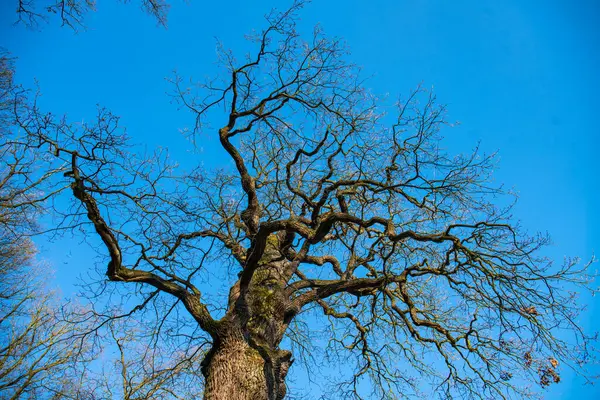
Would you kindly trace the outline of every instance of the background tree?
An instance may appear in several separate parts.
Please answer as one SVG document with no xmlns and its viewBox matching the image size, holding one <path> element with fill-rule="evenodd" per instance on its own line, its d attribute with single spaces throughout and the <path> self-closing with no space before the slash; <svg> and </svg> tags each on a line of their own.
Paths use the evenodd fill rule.
<svg viewBox="0 0 600 400">
<path fill-rule="evenodd" d="M 90 368 L 87 373 L 83 382 L 88 389 L 87 396 L 96 399 L 154 400 L 169 399 L 193 399 L 202 397 L 201 373 L 197 371 L 203 353 L 199 348 L 193 349 L 189 348 L 187 352 L 179 352 L 175 349 L 155 346 L 155 341 L 143 341 L 144 335 L 149 333 L 142 323 L 132 324 L 131 321 L 113 320 L 107 326 L 108 337 L 101 340 L 104 347 L 103 363 L 95 368 Z"/>
<path fill-rule="evenodd" d="M 31 28 L 38 28 L 41 23 L 48 21 L 50 17 L 58 16 L 60 21 L 63 26 L 67 26 L 76 30 L 84 26 L 85 14 L 96 9 L 96 0 L 54 0 L 44 1 L 39 4 L 31 0 L 16 0 L 17 5 L 16 10 L 18 19 L 17 22 L 22 23 Z M 167 26 L 167 16 L 170 5 L 164 0 L 140 0 L 139 2 L 142 9 L 155 18 L 159 25 Z"/>
<path fill-rule="evenodd" d="M 66 303 L 60 294 L 49 290 L 49 282 L 52 277 L 48 270 L 49 266 L 39 260 L 36 246 L 30 237 L 46 227 L 44 207 L 65 188 L 56 185 L 56 177 L 67 171 L 60 166 L 52 168 L 53 159 L 29 146 L 15 126 L 15 115 L 22 117 L 36 107 L 30 101 L 29 92 L 14 83 L 14 59 L 4 49 L 0 56 L 0 369 L 0 398 L 5 399 L 68 399 L 87 400 L 117 398 L 141 400 L 197 398 L 202 393 L 196 361 L 203 353 L 203 346 L 186 346 L 184 350 L 156 338 L 162 328 L 169 329 L 163 321 L 159 327 L 149 324 L 149 318 L 143 314 L 145 324 L 124 323 L 123 319 L 130 315 L 115 303 L 108 315 L 92 308 L 84 308 L 71 301 Z"/>
<path fill-rule="evenodd" d="M 44 163 L 30 150 L 14 141 L 11 116 L 24 106 L 23 90 L 13 83 L 14 68 L 13 59 L 4 50 L 0 55 L 0 140 L 2 144 L 0 151 L 0 396 L 4 399 L 45 399 L 72 398 L 78 394 L 73 389 L 79 379 L 82 365 L 88 355 L 87 350 L 80 338 L 82 326 L 75 326 L 64 319 L 67 309 L 60 306 L 57 295 L 48 290 L 46 284 L 49 274 L 36 258 L 37 251 L 29 236 L 36 228 L 35 224 L 39 215 L 38 208 L 45 196 L 37 190 L 53 172 L 44 169 L 39 175 L 34 172 L 35 167 L 45 167 Z"/>
<path fill-rule="evenodd" d="M 44 399 L 77 398 L 77 391 L 73 389 L 80 380 L 83 365 L 88 356 L 86 348 L 81 346 L 79 326 L 74 325 L 65 320 L 56 295 L 48 290 L 42 283 L 47 276 L 40 267 L 36 267 L 33 257 L 35 253 L 32 243 L 24 239 L 11 241 L 12 233 L 2 227 L 0 231 L 0 307 L 0 397 L 7 399 Z"/>
<path fill-rule="evenodd" d="M 202 363 L 205 398 L 280 399 L 286 395 L 285 381 L 293 353 L 282 348 L 285 338 L 306 349 L 307 343 L 295 342 L 318 317 L 332 324 L 326 354 L 350 364 L 355 372 L 340 384 L 342 398 L 365 396 L 361 381 L 368 380 L 377 396 L 391 398 L 432 391 L 450 397 L 499 398 L 535 395 L 530 382 L 545 386 L 560 379 L 559 368 L 567 365 L 580 371 L 593 354 L 587 336 L 577 327 L 576 316 L 581 307 L 565 285 L 587 285 L 586 268 L 569 259 L 561 268 L 536 255 L 548 238 L 527 236 L 512 221 L 503 190 L 489 184 L 493 158 L 476 153 L 451 158 L 440 147 L 440 129 L 445 126 L 444 111 L 429 92 L 419 89 L 396 105 L 394 114 L 384 114 L 381 102 L 366 90 L 340 41 L 326 39 L 317 28 L 309 41 L 302 41 L 293 24 L 301 1 L 285 13 L 269 15 L 267 29 L 250 38 L 257 50 L 239 61 L 227 50 L 219 51 L 224 73 L 201 86 L 198 94 L 175 78 L 176 98 L 195 115 L 194 136 L 199 141 L 206 132 L 214 132 L 231 163 L 218 170 L 179 171 L 161 152 L 145 157 L 129 153 L 117 116 L 102 108 L 95 123 L 70 124 L 33 106 L 17 115 L 19 125 L 28 135 L 27 145 L 48 151 L 65 173 L 56 175 L 58 187 L 69 189 L 73 200 L 57 227 L 86 229 L 88 239 L 111 257 L 105 271 L 110 281 L 124 282 L 147 303 L 156 297 L 173 296 L 172 308 L 180 303 L 212 344 Z M 202 294 L 199 282 L 219 274 L 231 285 L 227 296 Z M 212 121 L 223 121 L 211 130 Z"/>
</svg>

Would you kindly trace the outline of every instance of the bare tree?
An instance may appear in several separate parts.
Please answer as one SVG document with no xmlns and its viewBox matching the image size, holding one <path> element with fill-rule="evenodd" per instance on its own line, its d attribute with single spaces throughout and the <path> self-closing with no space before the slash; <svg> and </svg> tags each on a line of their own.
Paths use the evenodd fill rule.
<svg viewBox="0 0 600 400">
<path fill-rule="evenodd" d="M 18 124 L 28 136 L 23 144 L 53 159 L 53 179 L 54 191 L 71 192 L 70 208 L 61 208 L 56 228 L 84 230 L 86 239 L 109 258 L 104 271 L 112 288 L 122 284 L 141 299 L 140 309 L 156 298 L 171 299 L 171 307 L 181 307 L 212 346 L 202 361 L 205 399 L 283 399 L 286 394 L 286 377 L 294 355 L 283 347 L 310 349 L 302 339 L 313 326 L 328 324 L 325 354 L 333 362 L 342 362 L 354 371 L 340 382 L 335 396 L 393 398 L 438 394 L 451 398 L 490 398 L 533 397 L 538 391 L 532 383 L 544 387 L 559 380 L 561 367 L 585 373 L 584 365 L 595 355 L 588 336 L 577 326 L 577 316 L 582 308 L 573 292 L 589 284 L 587 266 L 568 259 L 561 267 L 538 255 L 549 239 L 544 235 L 527 236 L 511 218 L 510 203 L 510 194 L 490 183 L 494 157 L 477 153 L 450 157 L 441 147 L 441 130 L 446 126 L 445 110 L 430 92 L 419 88 L 391 108 L 367 91 L 341 40 L 327 39 L 317 27 L 307 42 L 295 30 L 295 16 L 304 3 L 300 0 L 284 13 L 270 13 L 266 30 L 249 37 L 256 51 L 240 59 L 225 49 L 220 50 L 221 76 L 191 89 L 184 86 L 182 78 L 174 78 L 175 98 L 194 115 L 195 123 L 190 132 L 197 142 L 214 134 L 229 162 L 209 171 L 200 166 L 188 172 L 176 167 L 162 150 L 145 157 L 133 153 L 115 115 L 101 107 L 94 123 L 70 124 L 33 106 L 16 114 Z M 209 285 L 226 282 L 230 292 L 221 296 L 201 287 L 207 280 Z"/>
<path fill-rule="evenodd" d="M 79 380 L 80 362 L 86 361 L 86 349 L 82 347 L 77 334 L 79 326 L 72 325 L 63 319 L 61 306 L 56 300 L 56 296 L 45 288 L 42 282 L 48 276 L 40 269 L 32 265 L 33 247 L 30 241 L 20 240 L 7 244 L 10 233 L 0 228 L 0 234 L 4 237 L 0 241 L 0 397 L 7 399 L 39 399 L 56 398 L 60 394 L 67 394 L 70 390 L 71 385 Z"/>
<path fill-rule="evenodd" d="M 124 320 L 114 320 L 107 326 L 108 340 L 102 341 L 105 346 L 102 358 L 111 362 L 104 362 L 102 366 L 90 368 L 84 380 L 85 386 L 89 388 L 87 396 L 100 399 L 150 400 L 173 399 L 193 399 L 202 397 L 201 373 L 197 371 L 203 353 L 200 348 L 188 348 L 186 352 L 171 351 L 163 346 L 157 348 L 151 340 L 149 346 L 141 339 L 148 330 L 141 324 L 124 323 Z"/>
<path fill-rule="evenodd" d="M 96 0 L 50 0 L 42 1 L 41 4 L 33 0 L 16 0 L 18 23 L 22 23 L 31 28 L 38 28 L 41 23 L 46 22 L 51 18 L 57 16 L 63 26 L 67 26 L 76 30 L 84 26 L 85 15 L 91 11 L 95 11 L 96 5 Z M 161 26 L 167 26 L 167 16 L 170 5 L 166 0 L 139 0 L 140 6 L 143 10 L 153 17 Z M 130 0 L 122 0 L 123 4 Z"/>
<path fill-rule="evenodd" d="M 7 52 L 0 53 L 0 138 L 2 145 L 0 149 L 0 396 L 4 399 L 56 399 L 74 394 L 71 388 L 78 379 L 81 368 L 88 355 L 88 349 L 79 338 L 81 325 L 76 326 L 65 320 L 64 313 L 69 311 L 60 305 L 56 294 L 49 291 L 46 282 L 49 277 L 46 267 L 36 259 L 36 248 L 29 236 L 36 228 L 40 205 L 46 197 L 38 190 L 54 172 L 39 156 L 14 140 L 13 115 L 21 110 L 24 105 L 24 91 L 13 83 L 14 67 L 13 60 Z M 43 169 L 38 175 L 34 170 L 37 166 Z"/>
<path fill-rule="evenodd" d="M 63 191 L 70 187 L 56 184 L 67 170 L 61 165 L 53 166 L 54 156 L 47 157 L 28 142 L 15 127 L 15 116 L 24 116 L 36 107 L 28 97 L 29 93 L 14 82 L 15 69 L 13 59 L 4 49 L 0 56 L 0 397 L 8 399 L 62 399 L 85 400 L 116 398 L 136 399 L 195 398 L 201 395 L 200 373 L 194 372 L 200 362 L 193 363 L 204 354 L 204 342 L 177 344 L 177 336 L 167 332 L 167 339 L 160 337 L 163 330 L 168 331 L 168 323 L 175 323 L 181 331 L 185 324 L 176 321 L 166 323 L 164 314 L 153 326 L 146 314 L 143 327 L 122 322 L 124 318 L 139 310 L 140 306 L 128 313 L 119 308 L 96 310 L 92 301 L 86 309 L 72 302 L 65 304 L 62 297 L 48 289 L 48 266 L 39 261 L 36 248 L 30 237 L 41 230 L 47 223 L 39 221 L 48 205 Z M 114 358 L 113 368 L 102 367 L 101 362 L 106 356 Z M 114 383 L 120 381 L 123 387 L 115 387 Z"/>
</svg>

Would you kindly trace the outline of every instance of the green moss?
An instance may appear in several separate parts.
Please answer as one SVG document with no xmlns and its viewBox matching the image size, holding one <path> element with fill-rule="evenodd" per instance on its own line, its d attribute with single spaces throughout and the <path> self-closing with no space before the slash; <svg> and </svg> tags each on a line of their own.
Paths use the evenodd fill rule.
<svg viewBox="0 0 600 400">
<path fill-rule="evenodd" d="M 280 302 L 282 287 L 278 279 L 279 270 L 278 272 L 279 263 L 274 263 L 274 260 L 280 258 L 279 247 L 279 240 L 276 234 L 271 234 L 267 239 L 264 253 L 253 275 L 251 285 L 249 296 L 249 303 L 252 317 L 250 319 L 247 326 L 250 331 L 258 337 L 264 334 L 265 329 L 272 324 Z"/>
<path fill-rule="evenodd" d="M 252 292 L 252 307 L 254 314 L 262 316 L 267 316 L 271 314 L 274 310 L 275 306 L 274 302 L 275 296 L 275 291 L 272 287 L 264 285 L 257 285 Z"/>
<path fill-rule="evenodd" d="M 279 239 L 277 235 L 275 234 L 270 234 L 267 238 L 267 246 L 272 245 L 270 246 L 278 247 L 279 243 Z"/>
<path fill-rule="evenodd" d="M 252 359 L 250 360 L 258 361 L 262 362 L 263 360 L 261 356 L 257 350 L 253 348 L 248 346 L 245 350 L 245 354 L 247 358 Z"/>
<path fill-rule="evenodd" d="M 265 249 L 261 258 L 258 263 L 259 266 L 266 265 L 271 261 L 274 255 L 278 253 L 279 247 L 279 240 L 276 234 L 270 234 L 267 238 L 266 242 Z"/>
</svg>

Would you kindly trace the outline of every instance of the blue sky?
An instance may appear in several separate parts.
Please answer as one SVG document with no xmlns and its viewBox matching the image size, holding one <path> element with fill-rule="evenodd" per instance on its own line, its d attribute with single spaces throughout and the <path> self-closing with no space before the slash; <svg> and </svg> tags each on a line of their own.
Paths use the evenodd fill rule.
<svg viewBox="0 0 600 400">
<path fill-rule="evenodd" d="M 531 231 L 549 231 L 555 242 L 546 252 L 558 262 L 565 256 L 581 256 L 585 261 L 600 249 L 599 168 L 595 155 L 600 145 L 600 130 L 597 117 L 600 106 L 600 30 L 596 27 L 600 4 L 595 0 L 561 1 L 507 0 L 503 1 L 383 0 L 315 1 L 303 11 L 301 27 L 308 29 L 319 22 L 328 35 L 345 38 L 352 53 L 351 58 L 371 78 L 367 84 L 375 93 L 395 97 L 418 85 L 433 86 L 440 102 L 447 104 L 450 119 L 460 121 L 460 126 L 447 132 L 450 152 L 469 152 L 479 141 L 484 152 L 500 151 L 496 181 L 513 188 L 521 195 L 514 214 Z M 17 56 L 17 80 L 31 87 L 37 78 L 43 94 L 42 105 L 55 113 L 67 113 L 73 121 L 92 117 L 98 103 L 119 114 L 133 139 L 150 147 L 163 146 L 184 150 L 190 146 L 178 131 L 193 122 L 188 114 L 179 111 L 165 94 L 170 88 L 165 80 L 175 69 L 182 75 L 201 79 L 216 72 L 216 36 L 228 47 L 238 48 L 244 34 L 263 26 L 262 14 L 275 6 L 284 7 L 285 2 L 272 0 L 213 2 L 193 0 L 173 2 L 168 29 L 157 27 L 153 19 L 139 11 L 136 5 L 107 1 L 98 2 L 98 12 L 87 15 L 87 30 L 75 34 L 54 21 L 37 32 L 13 25 L 15 18 L 13 1 L 3 1 L 0 7 L 0 44 Z M 546 394 L 549 399 L 600 399 L 600 388 L 582 385 L 581 379 L 564 375 L 564 381 Z M 57 280 L 67 291 L 72 271 L 64 249 L 48 245 L 47 253 L 55 265 Z M 586 297 L 591 307 L 581 323 L 591 329 L 600 315 L 600 300 Z M 74 260 L 85 260 L 87 251 L 84 247 L 69 250 Z M 210 147 L 216 143 L 206 140 L 205 159 L 210 163 Z"/>
</svg>

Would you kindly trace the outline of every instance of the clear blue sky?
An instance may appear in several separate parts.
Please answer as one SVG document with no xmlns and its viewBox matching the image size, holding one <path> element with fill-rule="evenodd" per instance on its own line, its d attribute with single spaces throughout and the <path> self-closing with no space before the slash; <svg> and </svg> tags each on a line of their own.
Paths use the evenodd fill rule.
<svg viewBox="0 0 600 400">
<path fill-rule="evenodd" d="M 600 145 L 600 77 L 600 30 L 597 26 L 600 4 L 597 0 L 560 1 L 556 0 L 455 1 L 433 0 L 330 0 L 313 2 L 302 12 L 302 27 L 309 28 L 318 21 L 329 35 L 345 38 L 352 52 L 352 60 L 363 67 L 364 74 L 372 77 L 368 84 L 375 93 L 396 96 L 420 84 L 434 87 L 440 101 L 448 105 L 450 119 L 461 121 L 460 126 L 450 131 L 450 151 L 468 151 L 479 141 L 486 152 L 500 151 L 500 163 L 494 179 L 518 190 L 521 197 L 514 214 L 531 231 L 549 231 L 555 241 L 547 253 L 560 262 L 564 256 L 580 256 L 587 260 L 600 249 L 599 168 L 596 154 Z M 73 121 L 92 117 L 98 103 L 118 113 L 134 140 L 151 148 L 158 145 L 182 149 L 189 145 L 177 130 L 192 123 L 189 114 L 178 112 L 165 93 L 170 89 L 165 79 L 176 69 L 181 75 L 200 79 L 215 72 L 215 36 L 235 51 L 245 33 L 264 27 L 262 15 L 274 6 L 285 7 L 286 2 L 272 0 L 211 2 L 199 0 L 173 2 L 167 30 L 159 27 L 134 4 L 121 4 L 111 0 L 98 2 L 98 11 L 87 16 L 88 30 L 75 34 L 54 21 L 36 33 L 14 25 L 14 1 L 2 0 L 0 7 L 0 44 L 17 56 L 17 80 L 30 87 L 37 78 L 43 93 L 42 106 L 56 114 L 67 112 Z M 563 382 L 546 395 L 548 399 L 600 399 L 600 388 L 581 385 L 581 381 L 565 373 Z M 66 286 L 73 274 L 63 247 L 46 249 L 57 270 L 57 281 Z M 588 297 L 590 310 L 582 321 L 583 326 L 600 328 L 600 300 Z M 70 250 L 74 259 L 85 259 L 85 247 Z"/>
</svg>

